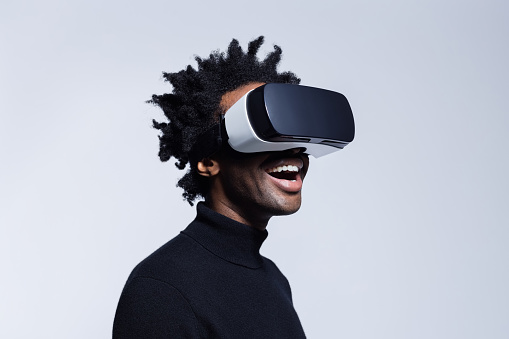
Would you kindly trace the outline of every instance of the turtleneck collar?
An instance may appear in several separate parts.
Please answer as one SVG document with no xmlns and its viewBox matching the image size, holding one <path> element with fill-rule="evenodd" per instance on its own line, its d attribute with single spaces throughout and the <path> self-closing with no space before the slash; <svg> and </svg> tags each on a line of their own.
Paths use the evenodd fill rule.
<svg viewBox="0 0 509 339">
<path fill-rule="evenodd" d="M 192 238 L 209 251 L 222 259 L 232 263 L 250 268 L 257 268 L 261 267 L 263 262 L 259 251 L 263 241 L 267 238 L 268 232 L 265 230 L 262 231 L 244 224 L 237 222 L 214 211 L 207 207 L 204 203 L 200 202 L 197 206 L 197 215 L 195 219 L 182 233 Z"/>
</svg>

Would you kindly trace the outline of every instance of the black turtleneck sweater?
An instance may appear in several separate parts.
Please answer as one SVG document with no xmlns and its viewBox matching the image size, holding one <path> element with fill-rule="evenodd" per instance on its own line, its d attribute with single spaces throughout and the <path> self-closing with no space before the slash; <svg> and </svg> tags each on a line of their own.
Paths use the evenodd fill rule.
<svg viewBox="0 0 509 339">
<path fill-rule="evenodd" d="M 202 202 L 197 205 L 197 217 L 186 229 L 139 264 L 133 271 L 128 279 L 120 298 L 115 317 L 113 331 L 113 339 L 137 338 L 306 338 L 292 303 L 291 291 L 287 280 L 273 262 L 259 254 L 259 250 L 267 235 L 267 231 L 261 231 L 230 219 L 207 208 Z"/>
</svg>

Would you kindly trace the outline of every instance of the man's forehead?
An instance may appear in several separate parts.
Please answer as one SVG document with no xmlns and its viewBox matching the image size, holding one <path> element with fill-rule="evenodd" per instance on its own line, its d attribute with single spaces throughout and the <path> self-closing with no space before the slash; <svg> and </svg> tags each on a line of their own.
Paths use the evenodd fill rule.
<svg viewBox="0 0 509 339">
<path fill-rule="evenodd" d="M 240 99 L 247 93 L 251 90 L 256 88 L 265 84 L 261 82 L 252 82 L 243 85 L 231 91 L 225 93 L 221 98 L 220 105 L 221 113 L 225 113 L 229 109 Z"/>
</svg>

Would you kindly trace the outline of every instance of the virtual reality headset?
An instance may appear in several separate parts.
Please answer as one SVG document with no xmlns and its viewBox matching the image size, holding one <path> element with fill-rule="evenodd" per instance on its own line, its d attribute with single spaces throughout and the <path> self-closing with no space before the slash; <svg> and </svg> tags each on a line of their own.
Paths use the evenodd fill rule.
<svg viewBox="0 0 509 339">
<path fill-rule="evenodd" d="M 304 148 L 305 152 L 317 158 L 343 148 L 354 139 L 355 129 L 353 116 L 351 108 L 345 96 L 337 92 L 311 87 L 288 84 L 269 83 L 256 88 L 250 91 L 239 100 L 223 115 L 219 124 L 214 126 L 199 137 L 198 142 L 192 147 L 191 157 L 198 161 L 218 151 L 222 144 L 226 142 L 233 149 L 242 153 L 251 153 L 271 151 L 282 151 L 295 148 Z"/>
</svg>

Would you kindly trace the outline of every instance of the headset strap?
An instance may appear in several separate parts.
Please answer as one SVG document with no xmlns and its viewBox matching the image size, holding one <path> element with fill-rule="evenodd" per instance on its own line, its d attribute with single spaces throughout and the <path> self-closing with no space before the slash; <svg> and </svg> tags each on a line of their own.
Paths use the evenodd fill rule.
<svg viewBox="0 0 509 339">
<path fill-rule="evenodd" d="M 219 123 L 215 124 L 210 128 L 204 132 L 199 136 L 189 152 L 189 160 L 191 165 L 195 164 L 200 161 L 204 158 L 208 157 L 219 151 L 223 143 L 223 141 L 228 139 L 226 132 L 224 121 L 224 117 L 222 114 Z"/>
</svg>

